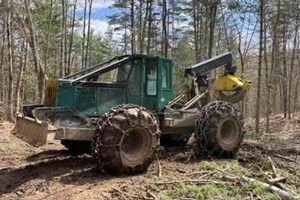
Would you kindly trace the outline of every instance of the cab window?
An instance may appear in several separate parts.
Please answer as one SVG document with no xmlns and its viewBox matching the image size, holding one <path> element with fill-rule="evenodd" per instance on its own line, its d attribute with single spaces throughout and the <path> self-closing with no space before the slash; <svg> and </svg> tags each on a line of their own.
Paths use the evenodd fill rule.
<svg viewBox="0 0 300 200">
<path fill-rule="evenodd" d="M 153 61 L 151 60 L 147 62 L 146 68 L 146 72 L 147 88 L 147 95 L 156 95 L 157 93 L 157 61 L 153 60 Z"/>
<path fill-rule="evenodd" d="M 162 72 L 162 88 L 166 88 L 171 89 L 170 76 L 170 62 L 165 62 L 163 63 Z"/>
</svg>

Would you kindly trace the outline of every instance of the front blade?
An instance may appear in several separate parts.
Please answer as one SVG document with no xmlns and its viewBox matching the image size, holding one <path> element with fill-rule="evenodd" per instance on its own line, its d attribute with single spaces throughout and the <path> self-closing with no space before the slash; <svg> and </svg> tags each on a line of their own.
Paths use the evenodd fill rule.
<svg viewBox="0 0 300 200">
<path fill-rule="evenodd" d="M 17 116 L 16 123 L 14 129 L 10 132 L 18 138 L 24 141 L 33 146 L 38 147 L 43 145 L 47 143 L 48 124 L 45 122 L 37 121 L 32 118 L 20 116 Z"/>
</svg>

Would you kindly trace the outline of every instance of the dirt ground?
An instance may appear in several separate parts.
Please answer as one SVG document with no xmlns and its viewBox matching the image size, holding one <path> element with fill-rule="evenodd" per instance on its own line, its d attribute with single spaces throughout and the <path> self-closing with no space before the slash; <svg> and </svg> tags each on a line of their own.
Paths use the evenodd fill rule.
<svg viewBox="0 0 300 200">
<path fill-rule="evenodd" d="M 245 176 L 269 183 L 287 192 L 290 196 L 296 198 L 300 191 L 300 142 L 300 117 L 296 117 L 292 120 L 283 119 L 282 116 L 274 116 L 271 121 L 271 134 L 255 135 L 253 131 L 253 121 L 249 119 L 246 123 L 247 134 L 236 159 L 228 160 L 217 159 L 201 160 L 194 159 L 192 145 L 182 148 L 162 149 L 157 160 L 150 167 L 147 173 L 134 176 L 123 176 L 115 177 L 100 173 L 96 170 L 93 159 L 90 155 L 72 155 L 58 142 L 52 142 L 41 148 L 35 148 L 17 139 L 9 133 L 13 125 L 8 123 L 0 123 L 0 199 L 121 199 L 254 199 L 279 199 L 283 197 L 275 193 L 266 191 L 258 184 L 244 182 L 237 178 L 232 181 L 226 178 L 229 173 L 238 177 Z"/>
</svg>

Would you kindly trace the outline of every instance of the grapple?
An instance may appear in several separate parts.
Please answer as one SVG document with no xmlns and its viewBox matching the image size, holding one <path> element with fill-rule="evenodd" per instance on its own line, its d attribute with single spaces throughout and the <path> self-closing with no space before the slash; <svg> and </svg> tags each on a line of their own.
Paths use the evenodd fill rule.
<svg viewBox="0 0 300 200">
<path fill-rule="evenodd" d="M 237 103 L 243 100 L 244 98 L 248 93 L 251 86 L 250 82 L 240 77 L 235 75 L 231 75 L 227 74 L 219 77 L 214 81 L 212 89 L 213 96 L 218 100 L 233 103 Z"/>
</svg>

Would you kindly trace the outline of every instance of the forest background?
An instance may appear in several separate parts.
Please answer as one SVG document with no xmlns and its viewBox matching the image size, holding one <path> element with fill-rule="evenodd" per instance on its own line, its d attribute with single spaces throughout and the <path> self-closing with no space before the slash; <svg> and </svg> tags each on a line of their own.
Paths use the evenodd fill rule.
<svg viewBox="0 0 300 200">
<path fill-rule="evenodd" d="M 175 92 L 180 93 L 183 80 L 183 69 L 191 65 L 225 52 L 232 51 L 240 75 L 252 81 L 252 87 L 250 93 L 238 106 L 243 112 L 244 117 L 256 117 L 256 132 L 269 132 L 269 117 L 278 113 L 283 113 L 285 118 L 292 118 L 295 112 L 300 110 L 299 96 L 300 64 L 300 39 L 299 28 L 300 2 L 295 0 L 163 0 L 8 0 L 0 0 L 0 119 L 14 122 L 15 116 L 23 104 L 37 104 L 42 103 L 44 96 L 45 80 L 52 78 L 59 78 L 81 69 L 87 68 L 117 55 L 138 53 L 163 56 L 173 59 L 175 64 L 174 83 Z M 259 127 L 259 120 L 265 120 L 266 127 Z"/>
</svg>

